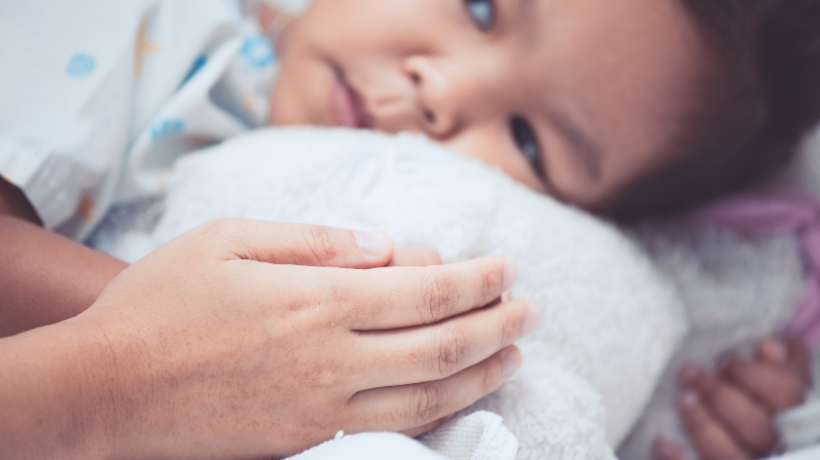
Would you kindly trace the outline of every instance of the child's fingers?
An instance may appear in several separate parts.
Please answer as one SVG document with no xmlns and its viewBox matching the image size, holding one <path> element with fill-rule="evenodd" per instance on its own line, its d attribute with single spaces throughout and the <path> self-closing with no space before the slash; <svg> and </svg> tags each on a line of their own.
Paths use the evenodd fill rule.
<svg viewBox="0 0 820 460">
<path fill-rule="evenodd" d="M 699 394 L 702 403 L 716 419 L 734 438 L 738 442 L 752 452 L 762 454 L 768 454 L 776 447 L 778 436 L 771 423 L 771 417 L 766 408 L 762 406 L 740 389 L 705 370 L 691 365 L 685 368 L 683 372 L 686 386 Z"/>
<path fill-rule="evenodd" d="M 702 403 L 696 391 L 686 390 L 680 396 L 678 400 L 678 411 L 692 443 L 695 449 L 703 460 L 748 460 L 752 457 L 736 442 L 732 436 L 707 409 Z"/>
<path fill-rule="evenodd" d="M 783 339 L 767 339 L 760 342 L 757 351 L 757 359 L 762 362 L 771 365 L 775 367 L 786 368 L 794 372 L 805 381 L 807 386 L 811 379 L 810 372 L 810 359 L 808 351 L 800 341 L 792 338 L 787 338 Z"/>
<path fill-rule="evenodd" d="M 777 367 L 786 367 L 789 362 L 789 351 L 785 343 L 779 340 L 773 339 L 765 339 L 758 344 L 756 357 L 759 361 Z"/>
<path fill-rule="evenodd" d="M 686 460 L 686 457 L 682 448 L 677 443 L 663 439 L 658 439 L 653 446 L 654 460 Z"/>
<path fill-rule="evenodd" d="M 791 338 L 784 339 L 788 352 L 788 360 L 792 369 L 796 370 L 798 374 L 804 380 L 807 388 L 811 383 L 811 362 L 810 355 L 808 351 L 801 341 Z"/>
<path fill-rule="evenodd" d="M 798 405 L 803 401 L 806 385 L 802 377 L 790 369 L 780 366 L 778 367 L 737 357 L 726 357 L 721 364 L 722 376 L 747 392 L 767 407 L 770 412 L 775 413 Z"/>
</svg>

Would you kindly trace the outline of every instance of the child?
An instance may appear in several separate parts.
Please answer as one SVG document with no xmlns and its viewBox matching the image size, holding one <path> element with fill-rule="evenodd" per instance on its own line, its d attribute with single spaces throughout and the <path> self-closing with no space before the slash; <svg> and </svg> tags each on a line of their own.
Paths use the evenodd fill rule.
<svg viewBox="0 0 820 460">
<path fill-rule="evenodd" d="M 738 188 L 776 169 L 796 146 L 774 126 L 780 116 L 807 128 L 817 121 L 820 104 L 815 87 L 790 96 L 806 104 L 802 110 L 782 109 L 772 98 L 789 98 L 788 75 L 773 75 L 777 64 L 753 53 L 777 53 L 753 48 L 756 32 L 742 30 L 744 21 L 772 35 L 795 19 L 781 9 L 801 10 L 796 1 L 734 5 L 735 11 L 702 2 L 543 2 L 467 1 L 458 9 L 443 2 L 420 2 L 410 7 L 397 2 L 319 1 L 289 29 L 280 44 L 282 67 L 274 92 L 270 119 L 273 124 L 324 124 L 395 131 L 419 131 L 466 154 L 497 165 L 524 184 L 580 206 L 628 218 L 689 206 L 716 192 Z M 773 453 L 778 442 L 771 415 L 801 403 L 809 383 L 805 352 L 794 342 L 765 341 L 755 360 L 735 360 L 717 375 L 692 365 L 682 373 L 681 415 L 703 459 L 758 458 Z M 661 441 L 657 454 L 662 459 L 683 459 L 678 447 Z M 642 62 L 641 70 L 620 71 L 623 62 Z M 775 18 L 769 23 L 755 24 L 769 7 Z M 729 34 L 719 39 L 710 25 Z"/>
<path fill-rule="evenodd" d="M 344 125 L 389 131 L 420 131 L 448 146 L 497 165 L 523 183 L 582 207 L 625 218 L 667 212 L 742 186 L 770 173 L 786 160 L 803 133 L 818 120 L 819 97 L 806 75 L 816 75 L 818 65 L 806 53 L 801 60 L 791 60 L 817 41 L 817 33 L 801 23 L 817 10 L 816 2 L 796 1 L 717 2 L 692 0 L 669 2 L 618 1 L 528 2 L 477 0 L 451 2 L 349 2 L 318 1 L 294 24 L 279 44 L 283 64 L 274 92 L 270 121 L 276 124 Z"/>
<path fill-rule="evenodd" d="M 195 1 L 135 2 L 115 7 L 90 0 L 83 6 L 53 4 L 46 14 L 30 5 L 14 5 L 15 14 L 5 14 L 10 36 L 2 50 L 20 70 L 3 77 L 3 97 L 9 100 L 1 120 L 0 171 L 5 178 L 7 208 L 82 242 L 111 206 L 150 200 L 161 192 L 166 169 L 178 156 L 263 124 L 314 124 L 424 133 L 438 143 L 498 166 L 525 185 L 586 209 L 624 219 L 663 214 L 691 207 L 717 195 L 749 185 L 783 164 L 806 132 L 820 119 L 818 6 L 815 0 L 720 1 L 710 0 L 582 0 L 543 2 L 535 0 L 316 0 L 303 15 L 290 23 L 293 13 L 262 9 L 263 28 L 278 36 L 278 58 L 238 2 Z M 85 267 L 107 266 L 81 279 L 97 279 L 67 301 L 62 288 L 53 288 L 54 298 L 38 299 L 62 312 L 28 319 L 18 329 L 56 321 L 85 309 L 118 270 L 116 262 L 74 246 Z M 66 39 L 41 43 L 45 58 L 33 62 L 11 45 L 39 34 L 50 38 L 59 29 Z M 30 301 L 25 289 L 4 308 L 23 311 Z M 31 85 L 29 74 L 51 76 L 57 68 L 62 73 L 47 85 Z M 69 273 L 63 285 L 78 290 Z"/>
</svg>

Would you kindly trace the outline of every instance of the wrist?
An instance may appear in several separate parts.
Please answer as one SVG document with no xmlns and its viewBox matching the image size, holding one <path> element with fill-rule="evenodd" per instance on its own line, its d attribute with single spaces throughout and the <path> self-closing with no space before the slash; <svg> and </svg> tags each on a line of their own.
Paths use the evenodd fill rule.
<svg viewBox="0 0 820 460">
<path fill-rule="evenodd" d="M 144 422 L 150 405 L 148 398 L 153 391 L 148 370 L 140 358 L 147 354 L 133 334 L 134 326 L 126 318 L 118 317 L 113 322 L 114 311 L 108 311 L 106 315 L 97 315 L 95 311 L 90 311 L 64 323 L 67 328 L 74 329 L 70 334 L 75 337 L 83 336 L 77 343 L 77 352 L 85 357 L 78 362 L 78 383 L 87 388 L 84 407 L 89 421 L 86 434 L 92 456 L 86 458 L 113 459 L 126 458 L 136 460 L 140 455 L 151 451 L 151 446 L 146 442 L 148 427 Z"/>
<path fill-rule="evenodd" d="M 119 452 L 126 450 L 133 430 L 128 401 L 123 396 L 122 365 L 107 338 L 91 325 L 81 321 L 68 321 L 39 329 L 0 341 L 0 368 L 11 377 L 0 384 L 0 407 L 0 419 L 5 419 L 8 423 L 0 421 L 0 445 L 9 442 L 6 453 L 0 446 L 0 458 L 73 458 L 106 460 L 120 457 Z"/>
</svg>

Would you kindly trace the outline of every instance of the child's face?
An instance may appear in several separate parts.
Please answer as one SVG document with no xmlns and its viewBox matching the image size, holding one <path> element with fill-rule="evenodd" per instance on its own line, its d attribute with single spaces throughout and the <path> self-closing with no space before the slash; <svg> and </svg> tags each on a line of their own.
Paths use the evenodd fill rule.
<svg viewBox="0 0 820 460">
<path fill-rule="evenodd" d="M 682 117 L 699 67 L 701 45 L 694 26 L 678 0 L 316 0 L 307 13 L 289 28 L 279 43 L 283 67 L 273 95 L 271 123 L 365 127 L 391 132 L 407 131 L 422 132 L 443 145 L 501 167 L 511 176 L 535 189 L 588 208 L 605 208 L 608 198 L 646 171 L 669 159 L 666 147 Z"/>
</svg>

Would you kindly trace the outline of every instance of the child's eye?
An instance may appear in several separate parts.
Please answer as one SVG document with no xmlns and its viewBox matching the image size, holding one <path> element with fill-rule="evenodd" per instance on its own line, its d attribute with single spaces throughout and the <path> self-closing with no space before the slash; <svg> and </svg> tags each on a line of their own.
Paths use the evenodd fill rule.
<svg viewBox="0 0 820 460">
<path fill-rule="evenodd" d="M 495 15 L 495 6 L 493 0 L 463 0 L 469 14 L 478 27 L 483 31 L 487 31 L 492 25 Z"/>
<path fill-rule="evenodd" d="M 517 146 L 522 153 L 530 163 L 538 175 L 543 177 L 543 170 L 539 145 L 538 140 L 533 130 L 527 121 L 519 117 L 515 117 L 511 119 L 511 127 L 512 135 Z"/>
</svg>

